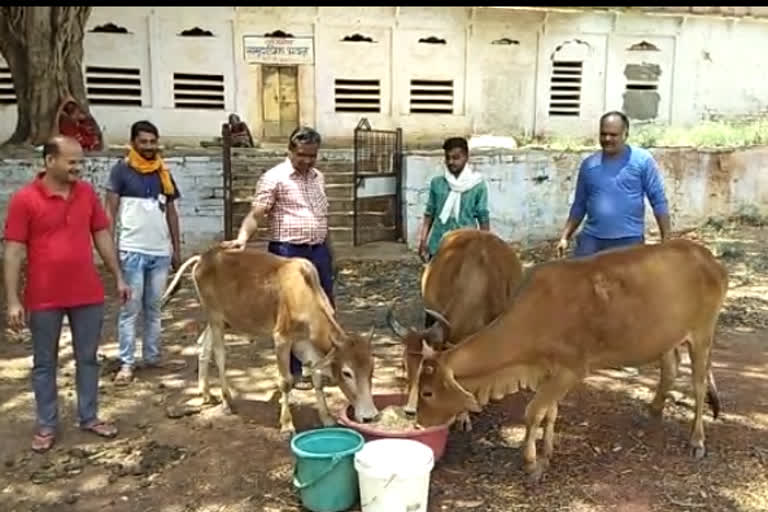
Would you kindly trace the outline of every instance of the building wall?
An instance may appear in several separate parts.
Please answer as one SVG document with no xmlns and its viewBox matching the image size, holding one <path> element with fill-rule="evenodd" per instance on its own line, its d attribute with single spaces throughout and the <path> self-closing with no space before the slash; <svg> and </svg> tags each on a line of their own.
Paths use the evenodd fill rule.
<svg viewBox="0 0 768 512">
<path fill-rule="evenodd" d="M 157 125 L 165 142 L 208 139 L 221 134 L 221 125 L 229 112 L 235 109 L 236 90 L 233 33 L 234 7 L 185 7 L 181 9 L 170 7 L 94 7 L 87 23 L 84 41 L 84 70 L 87 87 L 106 89 L 140 89 L 139 105 L 117 105 L 115 99 L 122 101 L 135 96 L 117 92 L 105 95 L 112 99 L 112 104 L 106 105 L 93 100 L 93 95 L 89 93 L 92 113 L 101 126 L 106 141 L 111 144 L 121 144 L 127 141 L 131 124 L 140 119 L 149 119 Z M 213 108 L 182 108 L 174 103 L 174 73 L 217 75 L 223 78 L 223 92 L 215 91 L 224 98 L 220 105 Z M 5 139 L 12 133 L 16 123 L 16 105 L 0 105 L 0 139 Z M 179 32 L 197 27 L 212 32 L 213 37 L 181 37 Z M 93 32 L 94 28 L 110 23 L 126 29 L 129 33 L 105 33 Z M 139 85 L 120 86 L 116 81 L 139 78 Z M 89 74 L 89 68 L 101 68 L 99 77 Z M 124 75 L 126 71 L 138 70 L 138 75 Z M 93 79 L 102 78 L 101 84 L 95 85 Z"/>
<path fill-rule="evenodd" d="M 492 229 L 507 240 L 529 243 L 558 237 L 566 220 L 574 194 L 576 171 L 582 158 L 588 154 L 535 150 L 475 151 L 470 160 L 476 170 L 484 174 L 488 182 Z M 763 171 L 768 165 L 768 149 L 762 147 L 742 150 L 700 151 L 689 149 L 658 149 L 652 150 L 661 168 L 671 211 L 673 229 L 677 230 L 695 226 L 711 217 L 724 216 L 752 211 L 768 216 L 768 178 Z M 179 201 L 183 251 L 185 255 L 198 251 L 224 236 L 224 207 L 221 154 L 190 151 L 170 153 L 166 159 L 183 196 Z M 443 172 L 443 155 L 439 152 L 410 152 L 404 157 L 403 210 L 407 244 L 414 249 L 417 245 L 419 224 L 423 216 L 430 178 Z M 0 219 L 5 220 L 8 200 L 15 191 L 32 179 L 39 168 L 40 159 L 25 157 L 0 158 L 0 175 L 4 176 L 0 192 Z M 102 195 L 109 171 L 120 156 L 93 155 L 87 158 L 82 170 L 82 177 L 93 184 Z M 336 152 L 321 155 L 320 170 L 353 160 L 352 152 Z M 648 207 L 646 223 L 649 230 L 657 228 Z M 265 156 L 276 156 L 264 151 Z"/>
<path fill-rule="evenodd" d="M 165 158 L 182 195 L 178 202 L 179 207 L 182 247 L 185 254 L 190 254 L 206 247 L 213 241 L 223 239 L 223 223 L 224 213 L 222 167 L 221 155 L 191 154 L 169 154 Z M 4 176 L 0 192 L 0 216 L 4 226 L 8 202 L 14 192 L 34 178 L 41 166 L 40 158 L 0 158 L 0 175 Z M 111 169 L 121 156 L 93 155 L 86 158 L 81 171 L 82 178 L 92 184 L 102 198 L 105 193 L 105 186 Z"/>
<path fill-rule="evenodd" d="M 316 105 L 314 123 L 328 138 L 349 138 L 360 117 L 367 117 L 376 128 L 402 127 L 408 143 L 434 142 L 448 135 L 462 134 L 594 136 L 597 117 L 609 109 L 626 110 L 634 120 L 682 124 L 693 123 L 710 114 L 737 115 L 764 111 L 768 83 L 761 79 L 763 68 L 757 53 L 767 39 L 764 20 L 691 15 L 687 12 L 665 16 L 628 11 L 575 10 L 564 12 L 531 8 L 333 7 L 275 9 L 248 7 L 236 9 L 239 33 L 260 33 L 277 29 L 315 36 L 315 87 L 300 90 L 301 103 Z M 340 78 L 381 80 L 381 111 L 376 113 L 342 113 L 335 111 L 334 80 Z M 411 80 L 453 80 L 453 111 L 449 114 L 415 114 L 410 112 Z M 582 62 L 577 116 L 552 115 L 553 76 L 561 62 Z M 248 119 L 258 133 L 260 120 L 258 108 L 251 108 Z M 373 41 L 346 42 L 343 37 L 359 33 Z M 446 44 L 428 44 L 418 41 L 430 38 L 444 40 Z M 249 72 L 257 75 L 259 64 L 250 64 Z M 249 82 L 258 88 L 258 79 Z"/>
<path fill-rule="evenodd" d="M 557 238 L 563 229 L 574 196 L 575 180 L 580 162 L 589 153 L 570 153 L 536 150 L 475 152 L 469 162 L 487 178 L 492 230 L 507 240 L 528 243 Z M 768 164 L 768 149 L 762 148 L 721 151 L 699 151 L 692 149 L 654 149 L 653 153 L 661 168 L 671 212 L 673 229 L 678 230 L 696 226 L 711 217 L 724 216 L 755 210 L 764 215 L 768 213 L 768 176 L 762 171 Z M 444 172 L 443 155 L 437 152 L 412 152 L 405 157 L 403 216 L 406 221 L 407 244 L 417 248 L 419 228 L 428 196 L 430 179 Z M 648 203 L 646 225 L 648 232 L 657 228 Z"/>
<path fill-rule="evenodd" d="M 348 143 L 359 118 L 367 116 L 376 129 L 402 127 L 407 143 L 434 143 L 449 135 L 487 134 L 513 136 L 542 135 L 595 136 L 597 116 L 609 109 L 624 109 L 636 120 L 652 120 L 686 126 L 712 114 L 727 116 L 762 113 L 768 108 L 768 81 L 763 79 L 768 67 L 761 54 L 768 40 L 767 19 L 699 15 L 687 8 L 646 14 L 632 10 L 465 7 L 383 7 L 95 7 L 87 25 L 84 67 L 138 69 L 140 82 L 140 105 L 120 106 L 93 103 L 93 111 L 110 143 L 124 143 L 130 123 L 142 117 L 156 121 L 166 139 L 194 141 L 217 136 L 228 112 L 237 111 L 249 123 L 256 138 L 262 137 L 264 110 L 263 65 L 246 63 L 243 37 L 281 31 L 314 40 L 313 64 L 298 66 L 298 122 L 316 126 L 328 139 Z M 174 102 L 174 73 L 218 75 L 223 79 L 222 103 L 215 109 L 183 108 Z M 338 80 L 379 80 L 379 113 L 338 112 L 336 95 Z M 413 99 L 441 83 L 448 84 L 441 94 L 452 95 L 447 113 L 413 113 Z M 0 138 L 7 137 L 15 126 L 16 106 L 0 103 Z M 128 29 L 128 34 L 93 33 L 92 29 L 110 22 Z M 212 33 L 213 37 L 181 37 L 180 32 L 197 26 Z M 344 41 L 357 33 L 365 41 Z M 569 109 L 578 115 L 555 115 Z M 412 81 L 433 81 L 416 86 Z M 4 77 L 0 61 L 0 82 Z"/>
</svg>

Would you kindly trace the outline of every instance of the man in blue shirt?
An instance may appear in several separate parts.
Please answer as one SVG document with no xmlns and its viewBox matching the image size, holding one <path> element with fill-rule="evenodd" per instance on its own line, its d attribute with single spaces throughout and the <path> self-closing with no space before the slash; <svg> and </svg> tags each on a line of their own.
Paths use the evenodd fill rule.
<svg viewBox="0 0 768 512">
<path fill-rule="evenodd" d="M 578 175 L 575 196 L 565 228 L 557 247 L 559 257 L 564 255 L 571 237 L 586 215 L 586 224 L 578 237 L 573 256 L 583 257 L 608 249 L 644 243 L 645 219 L 645 197 L 648 197 L 658 224 L 662 243 L 670 233 L 670 219 L 663 181 L 654 158 L 647 150 L 627 145 L 625 141 L 629 133 L 629 121 L 623 113 L 614 111 L 603 115 L 600 120 L 600 142 L 602 150 L 591 155 L 582 162 Z"/>
</svg>

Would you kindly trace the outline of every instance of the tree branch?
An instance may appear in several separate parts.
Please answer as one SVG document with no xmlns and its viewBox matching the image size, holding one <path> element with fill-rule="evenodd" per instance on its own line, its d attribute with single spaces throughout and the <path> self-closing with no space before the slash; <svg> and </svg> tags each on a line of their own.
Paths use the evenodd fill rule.
<svg viewBox="0 0 768 512">
<path fill-rule="evenodd" d="M 87 100 L 82 71 L 84 29 L 92 7 L 82 6 L 46 6 L 8 7 L 0 6 L 0 51 L 8 63 L 13 79 L 17 100 L 17 125 L 10 142 L 24 142 L 38 144 L 57 131 L 57 112 L 63 98 L 72 95 L 87 110 Z"/>
<path fill-rule="evenodd" d="M 2 32 L 0 32 L 0 39 L 7 40 L 13 40 L 20 44 L 24 44 L 26 40 L 24 27 L 26 22 L 25 7 L 8 7 L 4 6 L 0 8 L 0 26 L 2 26 Z"/>
</svg>

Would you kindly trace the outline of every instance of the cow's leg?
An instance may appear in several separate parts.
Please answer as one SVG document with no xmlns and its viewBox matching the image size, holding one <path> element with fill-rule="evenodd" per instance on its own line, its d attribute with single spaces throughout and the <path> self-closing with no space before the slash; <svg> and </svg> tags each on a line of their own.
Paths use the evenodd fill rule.
<svg viewBox="0 0 768 512">
<path fill-rule="evenodd" d="M 525 414 L 526 430 L 523 455 L 524 469 L 533 481 L 538 481 L 549 463 L 545 450 L 545 457 L 539 461 L 536 454 L 536 434 L 543 418 L 551 411 L 552 425 L 547 427 L 551 430 L 551 441 L 553 446 L 554 430 L 554 421 L 557 415 L 556 409 L 553 408 L 565 395 L 574 384 L 578 382 L 578 378 L 574 373 L 567 371 L 562 371 L 541 384 L 536 394 L 526 408 Z"/>
<path fill-rule="evenodd" d="M 660 360 L 660 380 L 654 398 L 649 407 L 651 415 L 658 418 L 662 416 L 666 400 L 669 393 L 674 384 L 677 375 L 678 367 L 678 355 L 676 349 L 672 349 L 663 354 Z"/>
<path fill-rule="evenodd" d="M 208 372 L 212 346 L 212 338 L 210 326 L 208 323 L 197 339 L 198 351 L 198 390 L 202 397 L 202 403 L 207 404 L 211 402 L 211 398 L 208 380 Z"/>
<path fill-rule="evenodd" d="M 319 416 L 322 424 L 326 427 L 334 426 L 336 424 L 329 411 L 323 387 L 324 381 L 323 376 L 321 371 L 313 371 L 311 375 L 313 385 L 315 392 Z"/>
<path fill-rule="evenodd" d="M 554 450 L 555 440 L 555 426 L 558 413 L 558 403 L 554 402 L 547 411 L 546 416 L 546 422 L 543 439 L 543 455 L 546 461 L 550 459 Z"/>
<path fill-rule="evenodd" d="M 290 392 L 293 386 L 293 377 L 290 371 L 291 342 L 276 329 L 273 333 L 273 340 L 275 344 L 276 357 L 278 369 L 280 376 L 279 386 L 281 394 L 280 429 L 281 433 L 288 434 L 292 434 L 295 430 L 292 417 L 289 406 Z"/>
<path fill-rule="evenodd" d="M 226 377 L 226 351 L 224 339 L 224 334 L 222 326 L 211 324 L 211 334 L 214 358 L 218 368 L 222 399 L 222 410 L 227 414 L 231 414 L 233 409 L 232 399 L 232 395 L 230 391 Z"/>
<path fill-rule="evenodd" d="M 689 443 L 692 456 L 698 459 L 703 457 L 706 451 L 705 446 L 705 438 L 703 422 L 703 413 L 707 389 L 707 381 L 708 377 L 712 334 L 708 334 L 709 338 L 705 343 L 701 338 L 690 341 L 690 354 L 692 370 L 692 382 L 695 399 L 695 415 Z"/>
</svg>

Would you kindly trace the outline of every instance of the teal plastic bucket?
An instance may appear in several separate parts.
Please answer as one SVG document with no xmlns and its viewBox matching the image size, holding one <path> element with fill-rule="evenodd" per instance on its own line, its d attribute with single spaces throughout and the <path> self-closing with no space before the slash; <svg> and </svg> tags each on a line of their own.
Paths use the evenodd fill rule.
<svg viewBox="0 0 768 512">
<path fill-rule="evenodd" d="M 304 432 L 297 435 L 291 440 L 291 447 L 296 459 L 294 470 L 293 484 L 300 494 L 302 505 L 313 512 L 341 512 L 350 509 L 359 498 L 359 489 L 358 476 L 354 466 L 354 454 L 361 450 L 364 444 L 364 439 L 357 431 L 345 428 L 324 428 Z"/>
</svg>

